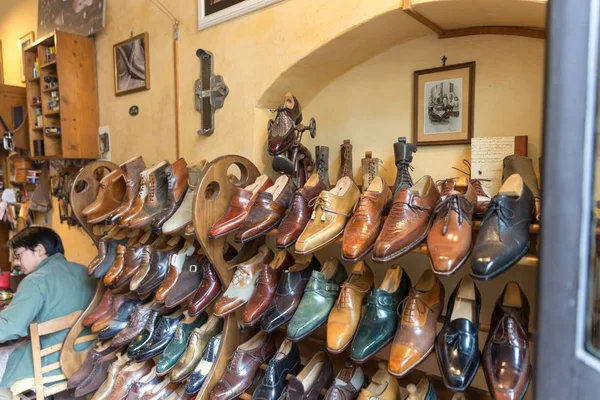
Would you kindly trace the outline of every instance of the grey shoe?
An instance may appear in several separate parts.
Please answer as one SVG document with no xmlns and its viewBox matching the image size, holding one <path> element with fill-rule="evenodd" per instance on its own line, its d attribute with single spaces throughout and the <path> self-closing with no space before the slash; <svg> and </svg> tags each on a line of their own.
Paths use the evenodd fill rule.
<svg viewBox="0 0 600 400">
<path fill-rule="evenodd" d="M 513 174 L 520 174 L 528 188 L 530 189 L 535 199 L 535 218 L 540 221 L 541 203 L 540 190 L 536 174 L 533 167 L 533 163 L 531 159 L 517 154 L 513 154 L 504 158 L 503 165 L 502 184 Z"/>
<path fill-rule="evenodd" d="M 362 173 L 362 192 L 364 193 L 368 188 L 371 183 L 376 177 L 380 177 L 380 164 L 383 162 L 377 158 L 372 158 L 371 152 L 365 152 L 365 158 L 361 159 Z"/>
<path fill-rule="evenodd" d="M 321 179 L 325 184 L 327 190 L 331 189 L 328 171 L 329 153 L 329 147 L 325 146 L 316 146 L 315 152 L 316 164 L 316 169 L 317 173 Z"/>
<path fill-rule="evenodd" d="M 339 173 L 337 181 L 339 181 L 342 177 L 347 176 L 354 182 L 352 163 L 352 145 L 349 139 L 346 139 L 341 146 L 341 164 Z"/>
<path fill-rule="evenodd" d="M 397 176 L 393 188 L 393 194 L 395 194 L 399 188 L 410 188 L 413 186 L 413 182 L 409 172 L 414 168 L 410 164 L 413 158 L 413 153 L 417 151 L 416 145 L 410 143 L 406 143 L 406 137 L 399 137 L 398 142 L 394 143 L 395 164 L 397 168 Z"/>
</svg>

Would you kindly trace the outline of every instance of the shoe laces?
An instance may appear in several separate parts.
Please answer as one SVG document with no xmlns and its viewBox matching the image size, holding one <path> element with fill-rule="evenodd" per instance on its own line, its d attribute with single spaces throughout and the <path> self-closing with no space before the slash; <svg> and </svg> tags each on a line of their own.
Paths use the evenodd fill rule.
<svg viewBox="0 0 600 400">
<path fill-rule="evenodd" d="M 248 271 L 244 268 L 242 268 L 238 267 L 234 273 L 231 284 L 234 286 L 240 286 L 242 282 L 246 279 L 250 277 L 250 275 Z"/>
<path fill-rule="evenodd" d="M 342 158 L 341 175 L 342 177 L 346 176 L 351 177 L 352 175 L 351 164 L 352 166 L 352 149 L 351 145 L 342 145 Z"/>
<path fill-rule="evenodd" d="M 346 284 L 346 283 L 341 286 L 340 295 L 338 305 L 340 309 L 349 309 L 351 306 L 351 295 L 353 290 L 361 294 L 364 294 L 369 291 L 370 285 L 364 282 L 360 282 L 353 284 Z"/>
<path fill-rule="evenodd" d="M 490 200 L 486 209 L 486 213 L 482 222 L 482 226 L 486 221 L 494 216 L 498 218 L 504 225 L 510 226 L 512 221 L 515 217 L 515 213 L 510 209 L 502 204 L 495 198 Z M 500 224 L 496 224 L 499 238 L 501 242 L 503 241 L 501 233 L 501 228 Z"/>
<path fill-rule="evenodd" d="M 402 316 L 403 323 L 407 325 L 414 325 L 416 322 L 417 313 L 418 315 L 425 314 L 428 310 L 434 312 L 431 308 L 422 298 L 418 297 L 416 292 L 413 291 L 399 304 L 398 309 L 398 313 Z M 400 314 L 400 306 L 402 306 L 402 313 Z"/>
<path fill-rule="evenodd" d="M 462 225 L 465 215 L 463 215 L 463 209 L 467 213 L 467 217 L 472 214 L 474 205 L 466 199 L 463 195 L 453 193 L 437 204 L 434 210 L 437 219 L 445 218 L 445 222 L 442 231 L 442 235 L 446 235 L 448 228 L 451 213 L 449 212 L 452 210 L 458 214 L 458 222 L 459 226 Z"/>
<path fill-rule="evenodd" d="M 291 115 L 292 111 L 283 105 L 281 105 L 277 109 L 269 111 L 277 114 L 269 131 L 270 136 L 284 136 L 288 132 L 290 128 L 294 126 L 294 122 Z"/>
<path fill-rule="evenodd" d="M 513 347 L 522 348 L 527 348 L 527 341 L 519 338 L 519 333 L 526 338 L 527 335 L 523 328 L 515 320 L 512 315 L 507 313 L 501 319 L 494 333 L 493 339 L 494 343 L 499 344 L 509 342 Z"/>
<path fill-rule="evenodd" d="M 440 187 L 440 193 L 441 197 L 448 196 L 451 191 L 453 190 L 455 180 L 459 177 L 451 177 L 453 178 L 449 178 L 441 180 L 436 181 L 436 185 Z"/>
<path fill-rule="evenodd" d="M 354 211 L 354 216 L 356 219 L 363 220 L 368 219 L 369 215 L 368 209 L 369 203 L 377 204 L 377 197 L 367 192 L 365 192 L 360 198 L 359 202 L 358 202 L 355 210 Z"/>
<path fill-rule="evenodd" d="M 319 207 L 324 211 L 328 209 L 331 204 L 330 200 L 325 196 L 320 195 L 314 198 L 309 201 L 309 207 L 313 208 L 313 211 L 311 215 L 311 220 L 315 220 L 316 216 L 316 212 Z M 320 219 L 324 223 L 326 220 L 326 216 L 325 212 L 323 212 Z"/>
<path fill-rule="evenodd" d="M 472 169 L 471 164 L 468 160 L 464 159 L 463 158 L 462 163 L 467 167 L 467 171 L 465 171 L 456 167 L 452 167 L 452 169 L 456 170 L 466 175 L 469 179 L 470 183 L 474 188 L 477 196 L 484 197 L 490 197 L 483 189 L 481 182 L 491 182 L 491 179 L 472 179 L 471 176 Z M 455 177 L 450 179 L 456 179 Z"/>
<path fill-rule="evenodd" d="M 414 168 L 408 161 L 402 161 L 397 164 L 398 170 L 398 177 L 400 185 L 399 187 L 410 187 L 414 186 L 410 172 L 414 170 Z"/>
<path fill-rule="evenodd" d="M 328 166 L 325 160 L 325 159 L 326 158 L 321 155 L 320 154 L 316 161 L 316 166 L 317 174 L 320 176 L 324 176 L 328 168 Z"/>
</svg>

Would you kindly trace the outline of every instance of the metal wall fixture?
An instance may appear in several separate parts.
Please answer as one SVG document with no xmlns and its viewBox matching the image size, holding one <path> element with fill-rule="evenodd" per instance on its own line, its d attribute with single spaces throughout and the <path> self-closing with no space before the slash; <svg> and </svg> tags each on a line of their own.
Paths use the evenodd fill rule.
<svg viewBox="0 0 600 400">
<path fill-rule="evenodd" d="M 200 79 L 195 81 L 196 108 L 201 114 L 201 128 L 196 132 L 200 135 L 211 136 L 215 129 L 215 124 L 214 115 L 217 110 L 223 107 L 225 99 L 229 93 L 229 89 L 220 75 L 214 75 L 213 53 L 198 48 L 196 55 L 200 60 Z"/>
</svg>

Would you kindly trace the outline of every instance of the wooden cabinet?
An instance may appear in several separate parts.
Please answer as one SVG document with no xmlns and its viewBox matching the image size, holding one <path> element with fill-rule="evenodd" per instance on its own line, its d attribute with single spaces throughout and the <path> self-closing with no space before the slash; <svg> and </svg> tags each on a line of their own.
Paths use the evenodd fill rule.
<svg viewBox="0 0 600 400">
<path fill-rule="evenodd" d="M 24 67 L 25 71 L 29 122 L 29 146 L 33 160 L 54 159 L 94 159 L 99 157 L 98 120 L 98 106 L 95 53 L 93 38 L 57 31 L 40 39 L 23 50 Z M 43 148 L 43 156 L 36 148 Z M 43 146 L 40 146 L 39 140 L 43 140 Z"/>
<path fill-rule="evenodd" d="M 28 110 L 26 93 L 25 88 L 0 84 L 0 116 L 8 127 L 13 133 L 13 141 L 16 148 L 30 150 L 28 132 L 28 122 L 25 114 Z M 0 145 L 0 156 L 5 156 L 9 153 Z M 4 133 L 4 127 L 0 125 L 0 140 Z"/>
</svg>

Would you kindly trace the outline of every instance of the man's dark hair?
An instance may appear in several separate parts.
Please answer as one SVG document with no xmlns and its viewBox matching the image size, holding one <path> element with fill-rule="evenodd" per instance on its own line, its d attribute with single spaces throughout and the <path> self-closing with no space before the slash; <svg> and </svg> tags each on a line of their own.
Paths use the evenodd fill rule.
<svg viewBox="0 0 600 400">
<path fill-rule="evenodd" d="M 49 257 L 57 253 L 64 254 L 64 249 L 61 238 L 56 232 L 49 228 L 37 226 L 33 226 L 23 230 L 15 235 L 10 241 L 10 246 L 13 250 L 21 247 L 32 251 L 38 244 L 42 244 L 45 249 L 47 257 Z"/>
</svg>

